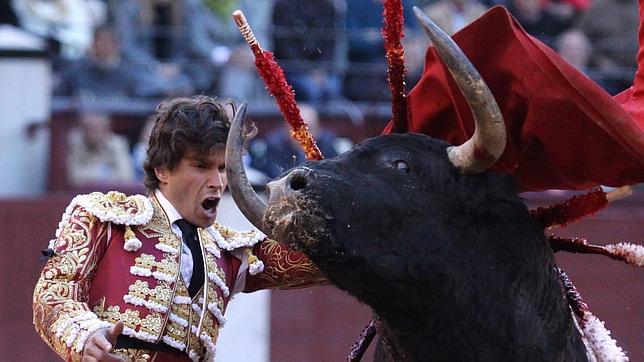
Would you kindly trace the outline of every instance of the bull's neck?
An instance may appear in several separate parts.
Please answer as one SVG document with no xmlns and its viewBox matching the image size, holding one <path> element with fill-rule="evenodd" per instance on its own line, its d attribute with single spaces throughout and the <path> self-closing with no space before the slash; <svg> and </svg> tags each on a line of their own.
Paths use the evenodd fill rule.
<svg viewBox="0 0 644 362">
<path fill-rule="evenodd" d="M 493 301 L 487 305 L 470 301 L 462 304 L 456 300 L 452 303 L 433 304 L 430 297 L 424 305 L 414 304 L 413 299 L 408 295 L 384 306 L 373 302 L 374 311 L 381 322 L 379 328 L 385 349 L 395 360 L 410 361 L 447 358 L 454 360 L 491 360 L 509 358 L 519 360 L 527 358 L 536 353 L 549 360 L 585 360 L 585 350 L 570 315 L 554 298 L 550 300 L 533 300 L 539 307 L 531 311 L 523 305 L 523 300 L 513 299 Z M 508 306 L 507 312 L 499 312 L 499 302 Z M 395 303 L 399 308 L 391 308 Z M 512 308 L 513 304 L 521 307 Z"/>
</svg>

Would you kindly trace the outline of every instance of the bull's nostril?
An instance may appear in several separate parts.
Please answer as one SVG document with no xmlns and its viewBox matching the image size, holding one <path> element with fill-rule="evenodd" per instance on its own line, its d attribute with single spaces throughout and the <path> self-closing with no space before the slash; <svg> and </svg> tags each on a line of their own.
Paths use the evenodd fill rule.
<svg viewBox="0 0 644 362">
<path fill-rule="evenodd" d="M 302 173 L 294 173 L 290 176 L 289 181 L 289 185 L 291 189 L 296 191 L 299 190 L 304 189 L 307 185 L 307 181 L 305 175 Z"/>
</svg>

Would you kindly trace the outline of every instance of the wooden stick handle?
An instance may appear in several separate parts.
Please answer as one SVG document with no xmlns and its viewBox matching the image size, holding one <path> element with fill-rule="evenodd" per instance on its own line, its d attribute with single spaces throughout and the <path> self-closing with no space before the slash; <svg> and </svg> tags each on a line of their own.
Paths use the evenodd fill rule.
<svg viewBox="0 0 644 362">
<path fill-rule="evenodd" d="M 606 196 L 608 202 L 612 202 L 632 195 L 633 192 L 632 187 L 627 185 L 628 186 L 623 186 L 607 193 Z"/>
<path fill-rule="evenodd" d="M 241 33 L 244 39 L 254 52 L 262 52 L 261 48 L 247 20 L 245 16 L 241 10 L 237 10 L 233 12 L 233 18 Z"/>
</svg>

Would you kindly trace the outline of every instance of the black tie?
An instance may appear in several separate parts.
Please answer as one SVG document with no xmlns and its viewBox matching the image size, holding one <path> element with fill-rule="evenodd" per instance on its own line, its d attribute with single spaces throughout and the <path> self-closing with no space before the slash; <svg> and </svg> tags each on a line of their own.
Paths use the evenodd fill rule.
<svg viewBox="0 0 644 362">
<path fill-rule="evenodd" d="M 203 262 L 203 257 L 196 231 L 197 231 L 197 227 L 184 219 L 180 219 L 175 222 L 182 232 L 183 242 L 188 246 L 191 251 L 193 262 L 193 269 L 188 290 L 190 296 L 194 297 L 197 293 L 203 284 L 204 277 Z"/>
</svg>

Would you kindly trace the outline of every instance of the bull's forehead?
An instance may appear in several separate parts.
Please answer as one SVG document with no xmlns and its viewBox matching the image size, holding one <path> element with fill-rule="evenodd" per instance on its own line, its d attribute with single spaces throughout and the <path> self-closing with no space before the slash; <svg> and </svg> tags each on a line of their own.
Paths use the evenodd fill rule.
<svg viewBox="0 0 644 362">
<path fill-rule="evenodd" d="M 424 155 L 429 153 L 444 154 L 446 149 L 449 145 L 444 142 L 422 134 L 412 133 L 407 133 L 403 134 L 392 134 L 379 136 L 368 139 L 356 147 L 357 151 L 378 153 L 397 152 L 407 152 L 413 155 Z"/>
<path fill-rule="evenodd" d="M 453 193 L 445 189 L 454 184 L 453 180 L 446 182 L 458 172 L 448 159 L 446 149 L 450 145 L 421 134 L 395 134 L 380 136 L 369 139 L 358 145 L 353 149 L 335 158 L 318 161 L 310 161 L 298 168 L 307 172 L 301 172 L 298 192 L 316 200 L 323 207 L 332 210 L 334 214 L 343 214 L 355 207 L 373 208 L 380 204 L 396 209 L 403 208 L 420 203 L 428 203 L 436 197 L 435 193 Z M 343 210 L 344 206 L 346 201 L 350 201 L 352 206 L 349 210 Z M 432 192 L 419 193 L 418 190 L 431 190 Z"/>
<path fill-rule="evenodd" d="M 446 150 L 449 144 L 422 134 L 407 133 L 405 134 L 392 134 L 379 136 L 368 139 L 357 145 L 349 151 L 327 162 L 311 162 L 307 166 L 316 169 L 335 168 L 338 163 L 343 164 L 345 171 L 366 172 L 377 171 L 379 167 L 387 165 L 397 160 L 403 160 L 408 162 L 418 169 L 431 165 L 449 168 L 451 164 L 448 159 Z"/>
</svg>

